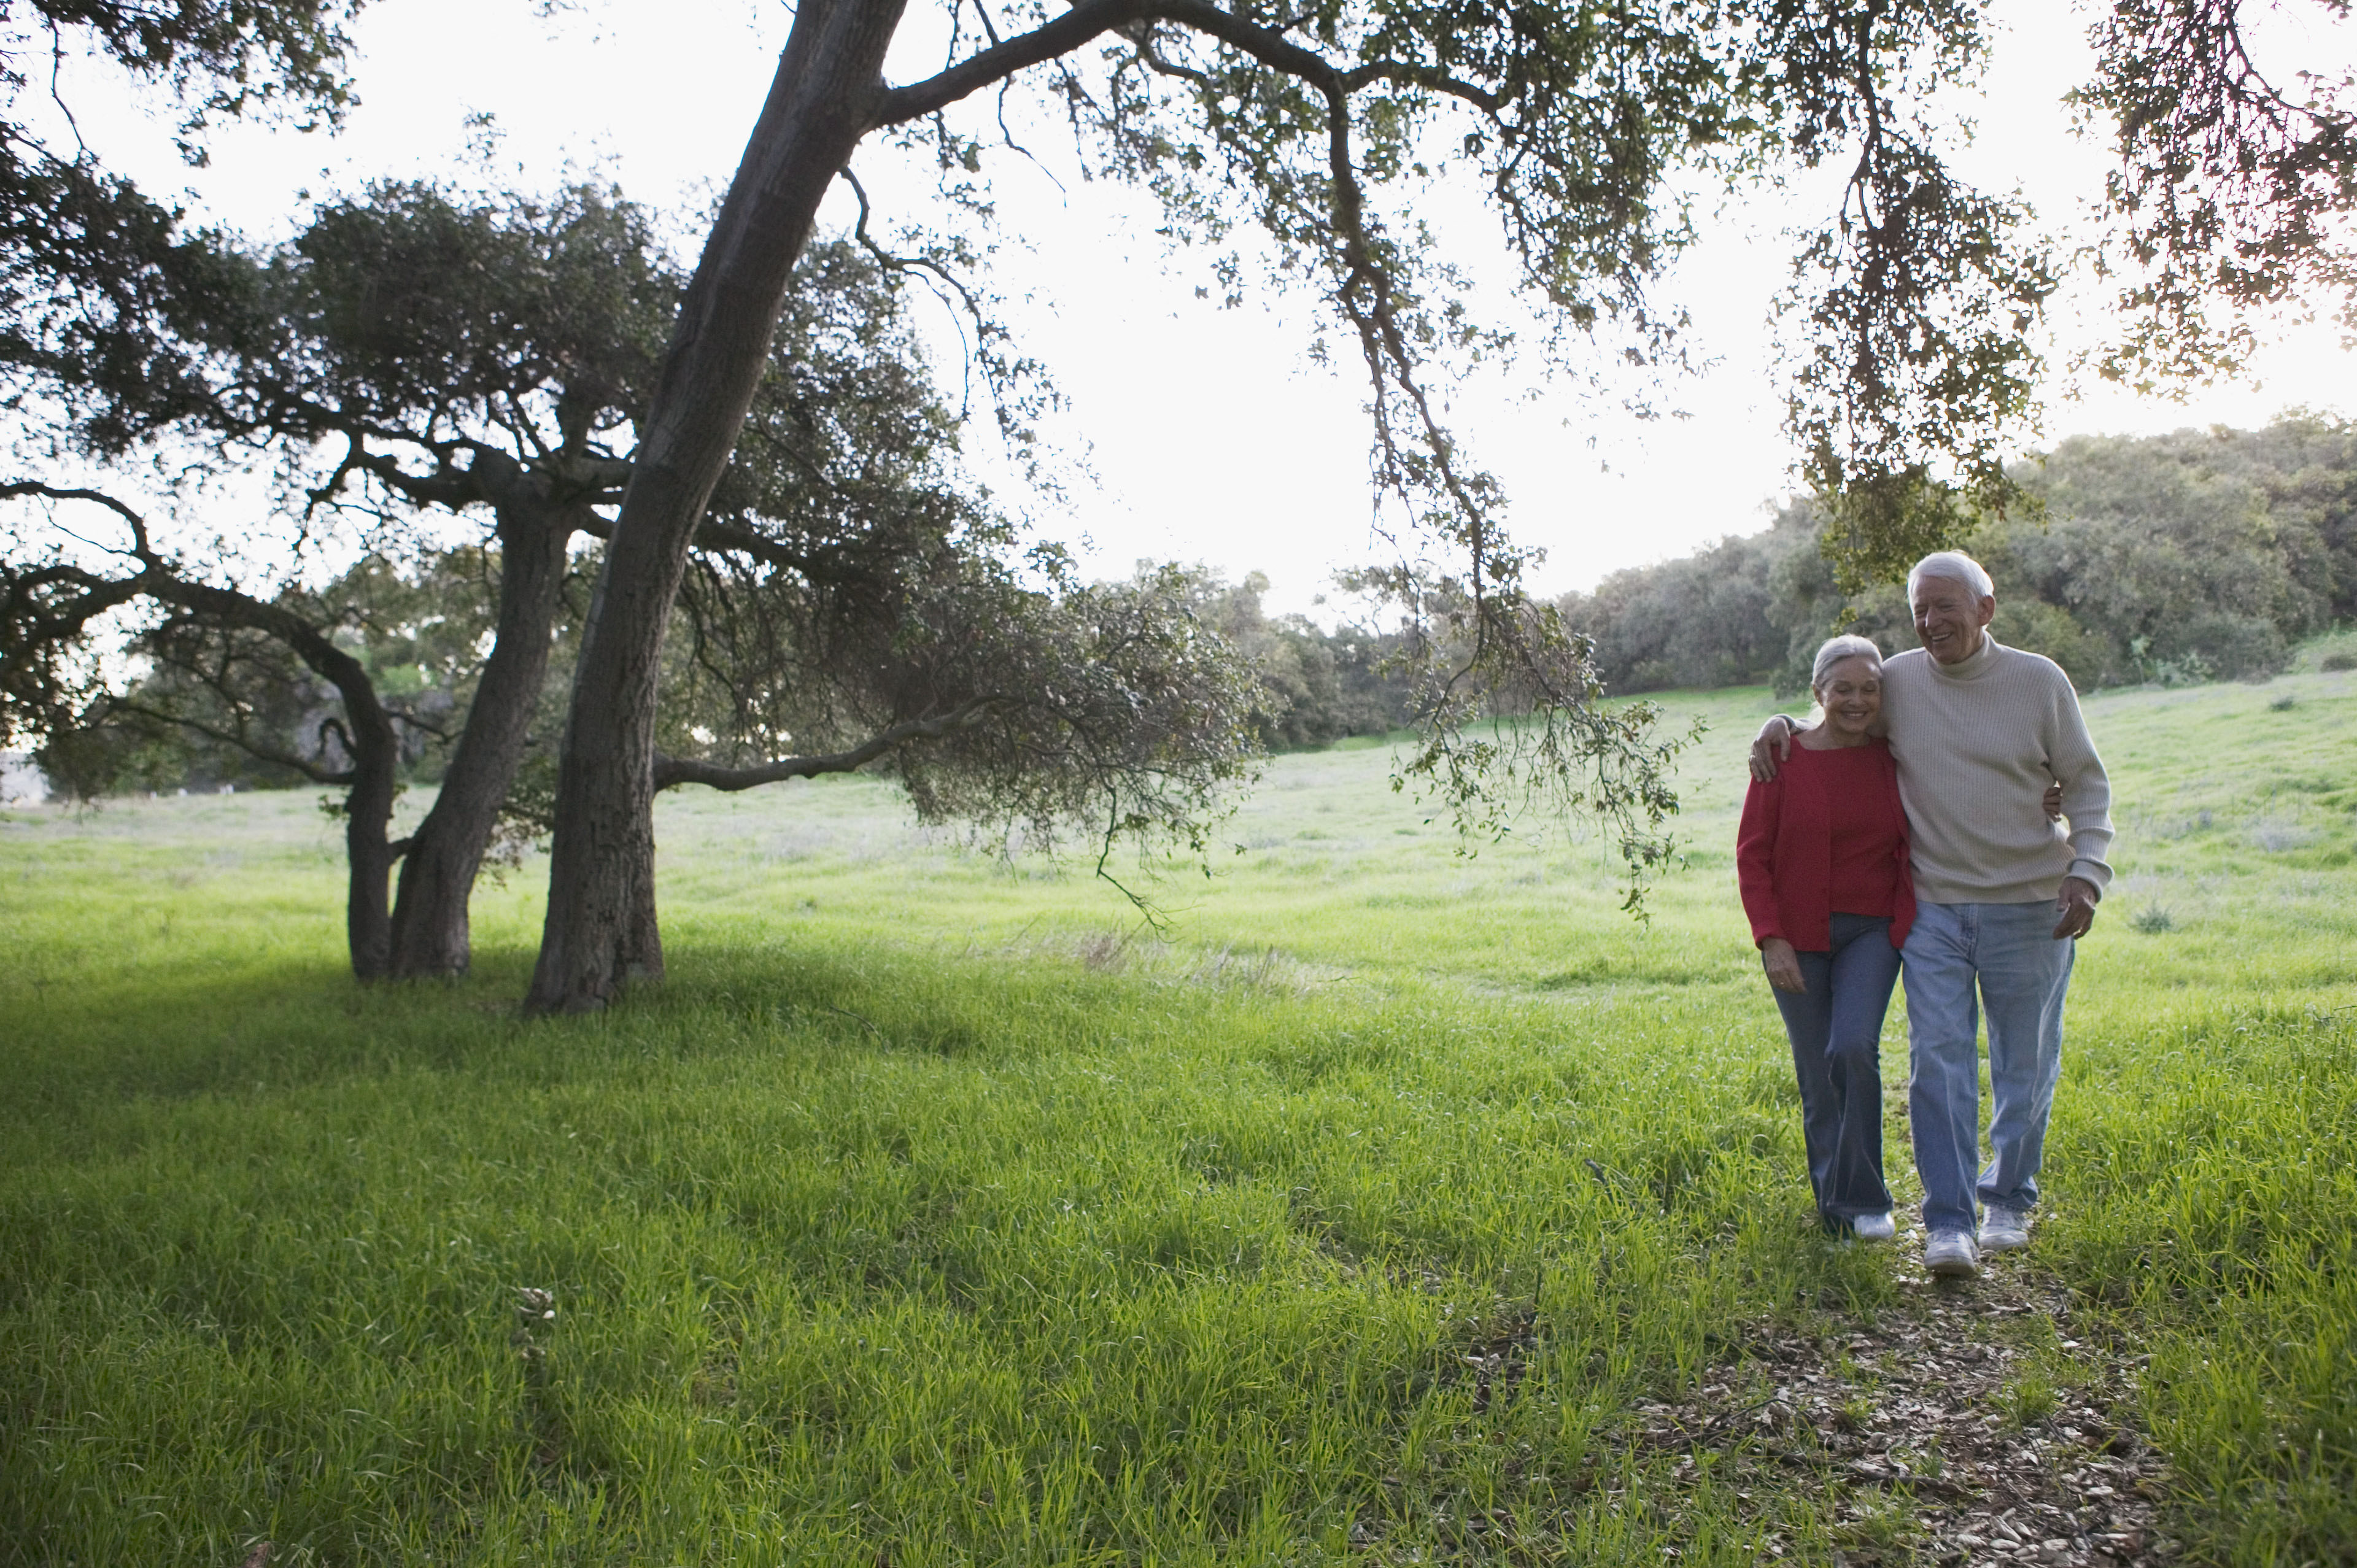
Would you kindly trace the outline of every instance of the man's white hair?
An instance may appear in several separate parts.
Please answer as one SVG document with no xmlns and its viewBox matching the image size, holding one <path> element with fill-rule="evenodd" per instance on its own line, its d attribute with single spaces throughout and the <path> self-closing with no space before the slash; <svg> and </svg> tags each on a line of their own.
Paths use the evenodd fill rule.
<svg viewBox="0 0 2357 1568">
<path fill-rule="evenodd" d="M 1958 581 L 1968 586 L 1977 598 L 1994 597 L 1994 583 L 1982 564 L 1959 551 L 1941 551 L 1923 556 L 1910 571 L 1907 585 L 1908 596 L 1911 605 L 1918 582 L 1924 578 L 1934 577 Z"/>
</svg>

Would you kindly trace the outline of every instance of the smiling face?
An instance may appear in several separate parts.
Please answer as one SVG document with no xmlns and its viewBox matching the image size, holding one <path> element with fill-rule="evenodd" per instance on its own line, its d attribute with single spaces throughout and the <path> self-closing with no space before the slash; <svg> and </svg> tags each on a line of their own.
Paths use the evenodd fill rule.
<svg viewBox="0 0 2357 1568">
<path fill-rule="evenodd" d="M 1879 662 L 1860 654 L 1837 660 L 1828 670 L 1813 693 L 1824 713 L 1824 725 L 1832 738 L 1843 744 L 1860 744 L 1867 737 L 1869 727 L 1879 714 L 1881 701 L 1881 668 Z"/>
<path fill-rule="evenodd" d="M 1977 653 L 1984 640 L 1984 630 L 1994 615 L 1994 597 L 1975 595 L 1969 585 L 1953 578 L 1927 575 L 1917 580 L 1912 588 L 1911 604 L 1915 628 L 1923 649 L 1941 664 L 1954 664 Z"/>
</svg>

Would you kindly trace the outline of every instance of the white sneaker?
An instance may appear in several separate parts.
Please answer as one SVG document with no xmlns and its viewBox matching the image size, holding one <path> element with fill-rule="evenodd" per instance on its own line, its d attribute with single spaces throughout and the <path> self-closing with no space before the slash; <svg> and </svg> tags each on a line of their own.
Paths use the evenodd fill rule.
<svg viewBox="0 0 2357 1568">
<path fill-rule="evenodd" d="M 1976 1276 L 1979 1271 L 1978 1254 L 1974 1237 L 1964 1230 L 1943 1230 L 1932 1234 L 1924 1248 L 1923 1262 L 1928 1273 L 1937 1276 L 1968 1278 Z"/>
<path fill-rule="evenodd" d="M 2029 1214 L 1993 1202 L 1986 1207 L 1980 1222 L 1977 1240 L 1980 1250 L 1986 1253 L 2024 1250 L 2029 1245 Z"/>
<path fill-rule="evenodd" d="M 1851 1222 L 1853 1233 L 1859 1240 L 1878 1242 L 1892 1240 L 1896 1233 L 1895 1220 L 1889 1212 L 1857 1216 Z"/>
</svg>

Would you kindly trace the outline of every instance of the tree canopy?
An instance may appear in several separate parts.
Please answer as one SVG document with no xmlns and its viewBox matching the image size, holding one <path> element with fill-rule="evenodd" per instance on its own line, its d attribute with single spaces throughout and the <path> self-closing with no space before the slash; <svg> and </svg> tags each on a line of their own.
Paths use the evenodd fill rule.
<svg viewBox="0 0 2357 1568">
<path fill-rule="evenodd" d="M 0 19 L 0 371 L 16 372 L 0 384 L 0 406 L 17 413 L 63 386 L 97 387 L 151 402 L 176 387 L 200 397 L 183 312 L 223 284 L 215 234 L 183 231 L 178 212 L 149 198 L 83 145 L 65 102 L 55 100 L 74 142 L 64 146 L 38 129 L 26 95 L 56 96 L 49 70 L 70 50 L 88 50 L 110 60 L 134 81 L 161 86 L 180 107 L 176 144 L 188 162 L 206 162 L 206 131 L 222 118 L 260 115 L 305 129 L 338 124 L 351 100 L 344 66 L 354 0 L 37 0 Z M 118 446 L 128 433 L 92 429 L 81 433 Z"/>
</svg>

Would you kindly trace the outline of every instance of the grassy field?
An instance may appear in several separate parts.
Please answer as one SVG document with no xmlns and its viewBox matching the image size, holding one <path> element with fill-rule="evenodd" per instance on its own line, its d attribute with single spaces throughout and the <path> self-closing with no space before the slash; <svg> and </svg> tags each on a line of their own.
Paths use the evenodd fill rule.
<svg viewBox="0 0 2357 1568">
<path fill-rule="evenodd" d="M 131 1564 L 314 1563 L 1601 1563 L 2357 1559 L 2357 677 L 2309 661 L 2269 685 L 2110 693 L 2087 704 L 2120 796 L 2119 879 L 2080 958 L 2037 1245 L 1972 1286 L 1926 1286 L 1912 1251 L 1829 1244 L 1812 1234 L 1788 1056 L 1731 893 L 1741 742 L 1770 703 L 1758 690 L 1673 700 L 1713 726 L 1684 778 L 1691 862 L 1631 925 L 1594 842 L 1494 845 L 1472 859 L 1389 787 L 1382 746 L 1282 757 L 1234 821 L 1218 877 L 1172 880 L 1167 940 L 1079 868 L 1004 865 L 909 827 L 889 789 L 863 779 L 665 800 L 659 814 L 670 983 L 595 1020 L 527 1024 L 514 1015 L 537 932 L 538 867 L 477 897 L 478 972 L 462 985 L 357 991 L 344 975 L 333 833 L 308 796 L 205 797 L 0 818 L 0 1563 Z M 1894 1187 L 1911 1196 L 1899 1103 L 1904 1026 L 1896 1008 L 1886 1047 Z"/>
</svg>

